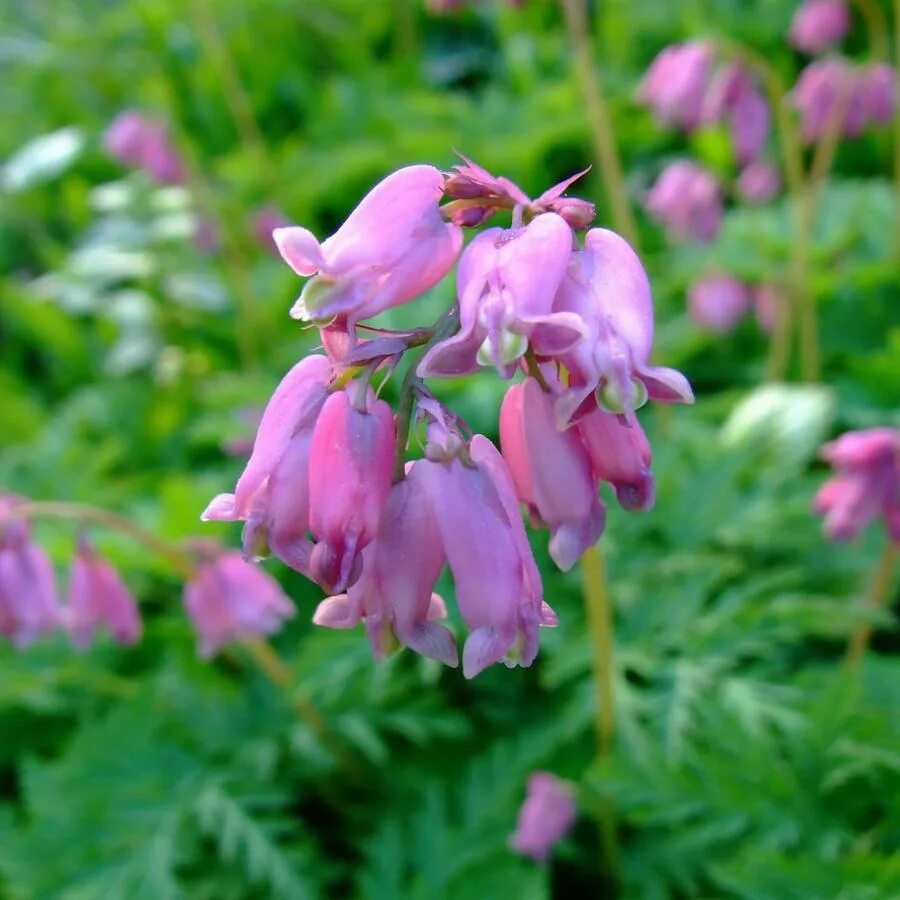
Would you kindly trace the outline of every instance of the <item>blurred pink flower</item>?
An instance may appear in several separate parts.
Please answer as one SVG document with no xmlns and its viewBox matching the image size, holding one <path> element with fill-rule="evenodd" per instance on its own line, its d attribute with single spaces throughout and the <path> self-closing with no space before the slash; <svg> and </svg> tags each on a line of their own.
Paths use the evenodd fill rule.
<svg viewBox="0 0 900 900">
<path fill-rule="evenodd" d="M 715 274 L 703 277 L 690 286 L 688 294 L 688 307 L 691 318 L 699 327 L 721 334 L 727 334 L 736 328 L 740 321 L 749 310 L 751 303 L 751 295 L 747 286 L 731 276 Z"/>
<path fill-rule="evenodd" d="M 649 214 L 665 227 L 670 237 L 676 240 L 691 239 L 702 242 L 713 241 L 719 230 L 723 209 L 723 200 L 719 182 L 711 172 L 690 161 L 680 160 L 667 165 L 645 198 L 644 205 Z"/>
<path fill-rule="evenodd" d="M 855 538 L 868 524 L 879 516 L 883 517 L 890 539 L 900 543 L 900 428 L 873 428 L 866 430 L 847 432 L 836 440 L 823 446 L 821 456 L 836 469 L 836 474 L 821 487 L 813 502 L 813 511 L 824 516 L 825 535 L 832 540 L 845 540 Z"/>
<path fill-rule="evenodd" d="M 663 125 L 678 126 L 690 131 L 697 127 L 703 119 L 703 101 L 714 63 L 715 51 L 713 46 L 700 40 L 687 43 L 671 45 L 663 49 L 651 64 L 639 89 L 639 99 L 652 108 L 657 119 Z"/>
<path fill-rule="evenodd" d="M 605 519 L 604 509 L 597 496 L 596 483 L 592 477 L 590 457 L 576 430 L 572 429 L 561 431 L 556 426 L 553 395 L 545 392 L 532 377 L 510 387 L 501 405 L 499 430 L 503 457 L 509 467 L 519 500 L 526 505 L 535 523 L 550 528 L 550 556 L 562 570 L 569 570 L 587 549 L 594 545 L 602 533 Z"/>
<path fill-rule="evenodd" d="M 106 151 L 111 157 L 129 166 L 146 170 L 151 177 L 160 184 L 181 184 L 185 179 L 184 163 L 172 145 L 166 127 L 136 110 L 125 110 L 116 117 L 104 133 L 103 144 Z"/>
<path fill-rule="evenodd" d="M 113 566 L 97 555 L 89 541 L 81 536 L 71 568 L 67 606 L 65 610 L 65 623 L 74 644 L 81 649 L 89 647 L 98 629 L 106 627 L 117 643 L 129 645 L 136 643 L 141 637 L 142 628 L 136 600 Z"/>
<path fill-rule="evenodd" d="M 540 862 L 545 861 L 549 856 L 553 846 L 569 832 L 576 820 L 576 811 L 573 785 L 548 772 L 535 772 L 529 777 L 526 798 L 519 812 L 517 827 L 509 842 L 510 847 L 517 852 Z"/>
<path fill-rule="evenodd" d="M 307 229 L 295 226 L 275 229 L 273 238 L 284 260 L 301 276 L 310 276 L 291 312 L 293 318 L 321 323 L 337 318 L 346 321 L 348 330 L 356 323 L 421 295 L 444 277 L 455 262 L 462 243 L 461 232 L 456 225 L 445 222 L 438 205 L 443 192 L 444 177 L 438 169 L 424 164 L 400 168 L 378 183 L 363 199 L 336 233 L 321 243 Z"/>
<path fill-rule="evenodd" d="M 756 320 L 760 330 L 768 334 L 774 330 L 781 305 L 785 300 L 780 290 L 772 284 L 761 284 L 754 288 L 752 294 Z"/>
<path fill-rule="evenodd" d="M 247 563 L 238 552 L 204 550 L 206 557 L 200 563 L 193 578 L 184 587 L 184 605 L 199 637 L 198 652 L 202 658 L 211 657 L 229 642 L 255 636 L 269 635 L 279 630 L 284 620 L 296 615 L 294 606 L 274 578 L 254 564 Z"/>
<path fill-rule="evenodd" d="M 795 13 L 790 26 L 789 39 L 794 46 L 807 53 L 820 53 L 841 42 L 846 36 L 850 23 L 850 11 L 844 0 L 805 0 Z"/>
<path fill-rule="evenodd" d="M 737 193 L 742 200 L 749 204 L 763 204 L 773 199 L 781 189 L 781 178 L 777 167 L 764 161 L 759 161 L 748 164 L 741 172 L 737 181 Z"/>
<path fill-rule="evenodd" d="M 267 204 L 258 208 L 251 218 L 251 234 L 259 244 L 276 255 L 279 255 L 278 247 L 273 236 L 273 232 L 277 229 L 290 227 L 291 223 L 280 209 L 273 205 Z"/>
</svg>

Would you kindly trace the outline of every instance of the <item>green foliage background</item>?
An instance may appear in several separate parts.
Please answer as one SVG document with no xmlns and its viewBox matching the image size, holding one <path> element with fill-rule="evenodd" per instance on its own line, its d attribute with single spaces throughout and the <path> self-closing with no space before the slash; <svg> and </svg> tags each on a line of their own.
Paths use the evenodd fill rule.
<svg viewBox="0 0 900 900">
<path fill-rule="evenodd" d="M 239 650 L 203 665 L 180 605 L 180 585 L 164 563 L 114 533 L 95 536 L 141 597 L 147 633 L 140 647 L 125 651 L 105 641 L 81 656 L 59 638 L 20 654 L 0 645 L 0 898 L 77 900 L 282 897 L 424 898 L 614 896 L 636 897 L 835 898 L 859 900 L 900 897 L 900 645 L 895 619 L 882 612 L 873 650 L 855 673 L 840 664 L 846 638 L 867 615 L 860 596 L 885 540 L 877 527 L 851 547 L 827 546 L 808 504 L 826 472 L 814 459 L 821 441 L 847 428 L 900 423 L 900 275 L 888 252 L 893 222 L 889 135 L 878 131 L 842 147 L 816 223 L 814 292 L 822 314 L 826 386 L 760 388 L 766 341 L 749 322 L 730 338 L 714 339 L 695 331 L 684 314 L 684 287 L 712 265 L 761 282 L 783 267 L 791 241 L 784 205 L 729 212 L 723 234 L 710 249 L 667 248 L 658 231 L 642 220 L 642 245 L 657 296 L 658 360 L 684 369 L 699 393 L 697 406 L 642 413 L 654 447 L 659 499 L 654 512 L 630 516 L 611 506 L 605 543 L 616 613 L 617 741 L 610 757 L 595 761 L 590 646 L 577 576 L 552 569 L 541 533 L 533 541 L 561 627 L 544 635 L 541 657 L 531 670 L 491 669 L 472 682 L 406 652 L 375 666 L 362 634 L 317 630 L 308 621 L 319 594 L 297 575 L 274 566 L 300 613 L 273 642 L 292 673 L 288 689 L 274 687 Z M 236 531 L 197 522 L 208 498 L 231 483 L 240 465 L 220 445 L 247 432 L 235 409 L 262 404 L 283 371 L 313 346 L 314 337 L 286 317 L 298 280 L 250 237 L 247 218 L 264 201 L 322 235 L 333 229 L 366 189 L 389 170 L 414 160 L 450 167 L 454 147 L 536 193 L 592 161 L 585 117 L 556 3 L 534 0 L 518 11 L 493 2 L 453 17 L 431 17 L 412 0 L 50 0 L 0 6 L 0 413 L 0 485 L 31 497 L 108 505 L 172 539 L 203 533 L 236 543 Z M 714 130 L 690 139 L 660 131 L 632 99 L 639 74 L 663 44 L 699 34 L 725 34 L 756 46 L 789 81 L 802 63 L 783 40 L 794 4 L 785 0 L 610 0 L 593 19 L 594 39 L 633 198 L 639 198 L 665 160 L 690 152 L 727 177 L 735 175 L 726 139 Z M 127 105 L 167 118 L 195 172 L 189 191 L 161 190 L 107 161 L 98 146 L 103 127 Z M 545 767 L 579 784 L 580 821 L 548 867 L 522 861 L 506 848 L 529 771 Z M 487 375 L 439 386 L 474 429 L 494 433 L 503 384 Z M 37 532 L 62 569 L 71 553 L 72 528 L 43 522 Z M 198 254 L 191 236 L 197 214 L 218 222 L 223 246 L 213 255 Z M 451 298 L 446 284 L 403 315 L 431 322 Z M 615 819 L 618 846 L 602 851 L 596 823 Z M 606 219 L 596 170 L 583 183 Z M 847 48 L 865 53 L 865 33 L 855 25 Z"/>
</svg>

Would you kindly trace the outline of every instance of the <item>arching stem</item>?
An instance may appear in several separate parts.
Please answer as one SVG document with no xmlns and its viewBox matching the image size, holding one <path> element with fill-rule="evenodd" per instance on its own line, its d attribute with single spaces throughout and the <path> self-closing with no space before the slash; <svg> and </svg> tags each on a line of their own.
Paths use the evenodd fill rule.
<svg viewBox="0 0 900 900">
<path fill-rule="evenodd" d="M 892 579 L 900 548 L 897 544 L 889 540 L 885 547 L 867 592 L 866 601 L 870 610 L 874 611 L 880 609 L 889 598 Z M 861 625 L 850 639 L 844 661 L 850 666 L 855 666 L 863 656 L 870 642 L 873 630 L 871 624 L 867 623 Z"/>
</svg>

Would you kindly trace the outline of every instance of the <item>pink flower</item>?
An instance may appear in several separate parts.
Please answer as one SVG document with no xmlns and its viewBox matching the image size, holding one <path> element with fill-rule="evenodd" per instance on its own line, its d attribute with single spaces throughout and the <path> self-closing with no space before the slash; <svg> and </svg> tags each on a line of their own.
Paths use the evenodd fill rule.
<svg viewBox="0 0 900 900">
<path fill-rule="evenodd" d="M 714 60 L 714 47 L 703 42 L 695 41 L 689 43 L 667 46 L 653 61 L 639 89 L 639 99 L 652 108 L 657 119 L 661 124 L 681 127 L 690 132 L 702 122 L 703 101 Z"/>
<path fill-rule="evenodd" d="M 328 396 L 326 387 L 332 371 L 327 359 L 320 355 L 309 355 L 286 374 L 268 402 L 259 425 L 251 456 L 232 494 L 220 494 L 211 501 L 201 517 L 205 521 L 244 521 L 244 549 L 248 556 L 261 557 L 271 550 L 288 565 L 304 574 L 308 573 L 312 545 L 306 536 L 309 529 L 309 455 L 316 420 Z"/>
<path fill-rule="evenodd" d="M 846 35 L 850 22 L 850 12 L 844 0 L 806 0 L 797 10 L 790 25 L 789 38 L 794 46 L 807 53 L 819 53 L 842 41 Z"/>
<path fill-rule="evenodd" d="M 351 385 L 348 390 L 333 393 L 324 404 L 315 426 L 309 451 L 309 523 L 311 532 L 318 541 L 309 562 L 311 574 L 328 592 L 342 592 L 360 576 L 362 564 L 361 550 L 374 539 L 391 485 L 395 448 L 395 432 L 392 413 L 388 404 L 369 395 L 357 409 L 351 401 L 349 391 L 359 391 L 359 385 Z"/>
<path fill-rule="evenodd" d="M 676 161 L 665 168 L 645 199 L 645 207 L 650 215 L 664 225 L 671 238 L 678 240 L 693 239 L 704 243 L 714 239 L 720 227 L 723 201 L 719 183 L 712 173 L 691 162 L 685 161 Z"/>
<path fill-rule="evenodd" d="M 751 303 L 751 295 L 749 289 L 739 281 L 729 275 L 709 275 L 691 284 L 688 295 L 688 306 L 691 318 L 698 326 L 719 334 L 727 334 L 736 328 L 742 318 L 749 310 Z"/>
<path fill-rule="evenodd" d="M 737 193 L 744 202 L 755 205 L 767 203 L 775 197 L 781 189 L 781 178 L 778 170 L 774 165 L 761 161 L 748 164 L 741 172 L 737 181 Z"/>
<path fill-rule="evenodd" d="M 29 645 L 39 638 L 56 630 L 61 625 L 62 615 L 56 590 L 53 566 L 48 556 L 31 538 L 27 523 L 20 519 L 2 519 L 13 503 L 0 497 L 0 634 L 10 639 L 14 646 L 21 648 Z"/>
<path fill-rule="evenodd" d="M 360 579 L 344 594 L 326 599 L 319 605 L 313 620 L 316 624 L 336 628 L 351 628 L 363 619 L 376 659 L 384 658 L 396 640 L 421 654 L 455 667 L 459 663 L 453 634 L 436 620 L 446 618 L 446 609 L 442 597 L 432 592 L 445 562 L 439 528 L 427 497 L 424 468 L 427 464 L 420 461 L 408 465 L 406 477 L 392 487 L 385 504 L 375 540 L 363 551 L 363 570 Z"/>
<path fill-rule="evenodd" d="M 423 164 L 403 168 L 389 175 L 368 193 L 336 233 L 320 244 L 310 231 L 300 227 L 278 228 L 272 234 L 283 259 L 301 276 L 314 276 L 306 284 L 291 313 L 294 318 L 321 323 L 337 318 L 346 321 L 348 330 L 357 322 L 415 298 L 431 288 L 447 274 L 457 257 L 463 239 L 457 225 L 445 222 L 438 205 L 443 189 L 443 176 L 438 169 Z"/>
<path fill-rule="evenodd" d="M 543 603 L 539 573 L 527 543 L 512 480 L 500 454 L 487 439 L 477 434 L 471 444 L 469 463 L 457 457 L 448 462 L 421 462 L 424 484 L 439 527 L 444 551 L 455 581 L 457 602 L 463 619 L 471 630 L 463 648 L 463 675 L 470 679 L 488 666 L 501 660 L 507 665 L 531 665 L 538 651 L 538 626 L 556 624 L 553 612 Z"/>
<path fill-rule="evenodd" d="M 775 327 L 781 304 L 785 301 L 780 290 L 774 286 L 769 284 L 757 285 L 753 290 L 753 301 L 756 320 L 760 330 L 767 334 L 772 332 Z"/>
<path fill-rule="evenodd" d="M 768 103 L 761 93 L 755 87 L 750 87 L 741 93 L 729 113 L 731 134 L 738 160 L 742 165 L 747 165 L 757 159 L 768 139 L 771 125 L 771 115 Z"/>
<path fill-rule="evenodd" d="M 598 499 L 587 450 L 574 429 L 558 431 L 555 420 L 553 396 L 544 392 L 532 377 L 524 382 L 510 386 L 500 410 L 500 435 L 502 452 L 514 482 L 518 499 L 527 506 L 534 521 L 551 530 L 550 555 L 562 570 L 569 570 L 587 549 L 595 544 L 604 529 L 605 513 Z"/>
<path fill-rule="evenodd" d="M 183 162 L 171 144 L 166 127 L 135 110 L 127 110 L 119 114 L 108 127 L 103 137 L 103 145 L 109 155 L 128 166 L 145 169 L 154 180 L 161 184 L 179 184 L 184 181 L 185 175 Z"/>
<path fill-rule="evenodd" d="M 845 540 L 855 538 L 869 522 L 881 515 L 884 519 L 891 541 L 900 542 L 900 429 L 888 428 L 874 428 L 866 430 L 849 432 L 823 447 L 820 455 L 836 469 L 837 474 L 824 484 L 814 499 L 813 511 L 824 516 L 825 535 L 832 540 Z"/>
<path fill-rule="evenodd" d="M 895 76 L 893 68 L 888 63 L 871 63 L 863 67 L 860 73 L 860 80 L 858 90 L 858 101 L 865 111 L 865 119 L 877 124 L 887 124 L 892 120 L 896 101 L 895 94 Z"/>
<path fill-rule="evenodd" d="M 618 413 L 634 411 L 649 397 L 662 402 L 692 402 L 693 394 L 685 377 L 673 369 L 649 365 L 654 329 L 651 289 L 644 268 L 629 244 L 613 231 L 592 228 L 585 237 L 585 248 L 571 254 L 568 270 L 557 295 L 554 309 L 579 317 L 587 335 L 568 352 L 557 355 L 570 374 L 570 385 L 556 401 L 557 427 L 564 428 L 574 419 L 595 407 L 594 392 L 604 408 Z"/>
<path fill-rule="evenodd" d="M 526 798 L 520 810 L 516 830 L 509 840 L 510 847 L 517 852 L 540 862 L 547 860 L 554 845 L 568 833 L 574 824 L 576 817 L 573 786 L 549 772 L 535 772 L 529 777 Z"/>
<path fill-rule="evenodd" d="M 246 562 L 238 552 L 214 552 L 198 566 L 195 576 L 184 586 L 184 606 L 199 636 L 198 652 L 202 658 L 211 657 L 228 642 L 254 636 L 271 634 L 279 630 L 283 621 L 295 614 L 294 606 L 282 591 L 277 581 L 257 566 Z"/>
<path fill-rule="evenodd" d="M 579 317 L 568 313 L 552 313 L 551 309 L 556 292 L 565 273 L 572 249 L 572 231 L 560 216 L 550 213 L 538 216 L 527 226 L 510 230 L 493 228 L 480 233 L 465 250 L 459 264 L 457 279 L 461 329 L 456 335 L 439 343 L 428 351 L 417 369 L 421 377 L 445 377 L 472 373 L 480 365 L 493 365 L 503 377 L 510 377 L 530 345 L 540 354 L 555 354 L 570 348 L 582 337 L 584 330 Z"/>
<path fill-rule="evenodd" d="M 578 421 L 576 427 L 589 453 L 594 479 L 610 483 L 614 487 L 619 505 L 626 510 L 646 510 L 653 507 L 655 500 L 655 486 L 650 467 L 652 460 L 651 448 L 644 432 L 635 415 L 628 417 L 608 413 L 598 409 Z"/>
<path fill-rule="evenodd" d="M 791 95 L 791 101 L 800 113 L 802 137 L 807 144 L 819 140 L 837 117 L 841 117 L 840 125 L 843 135 L 853 136 L 861 130 L 864 117 L 864 107 L 859 101 L 856 74 L 845 59 L 829 58 L 811 62 L 801 73 Z"/>
<path fill-rule="evenodd" d="M 84 649 L 90 645 L 96 632 L 104 625 L 116 641 L 127 645 L 134 644 L 140 639 L 142 628 L 136 601 L 116 570 L 107 562 L 98 556 L 89 542 L 84 538 L 80 538 L 70 575 L 67 609 L 65 613 L 66 626 L 73 642 L 77 647 Z"/>
</svg>

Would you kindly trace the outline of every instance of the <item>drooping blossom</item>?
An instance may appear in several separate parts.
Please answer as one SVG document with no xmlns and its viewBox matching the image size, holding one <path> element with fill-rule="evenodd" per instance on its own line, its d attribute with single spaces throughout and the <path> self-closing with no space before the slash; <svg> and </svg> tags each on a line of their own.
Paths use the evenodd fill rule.
<svg viewBox="0 0 900 900">
<path fill-rule="evenodd" d="M 849 432 L 822 447 L 821 456 L 836 469 L 836 474 L 821 487 L 813 502 L 813 510 L 824 517 L 825 536 L 833 540 L 846 540 L 854 538 L 874 519 L 882 516 L 891 541 L 900 542 L 900 429 L 883 427 Z"/>
<path fill-rule="evenodd" d="M 573 785 L 548 772 L 535 772 L 528 778 L 526 798 L 519 812 L 516 830 L 508 842 L 512 849 L 539 862 L 546 861 L 552 849 L 570 830 L 575 823 L 576 811 Z"/>
<path fill-rule="evenodd" d="M 578 316 L 587 331 L 587 335 L 568 352 L 557 355 L 570 374 L 569 387 L 562 392 L 556 402 L 557 425 L 562 428 L 600 403 L 606 410 L 618 413 L 634 412 L 648 398 L 663 402 L 692 402 L 693 394 L 685 377 L 673 369 L 649 365 L 654 331 L 652 295 L 645 270 L 630 245 L 616 233 L 605 229 L 593 229 L 585 235 L 584 249 L 571 253 L 568 269 L 557 294 L 554 309 Z"/>
<path fill-rule="evenodd" d="M 726 334 L 733 331 L 751 307 L 751 293 L 746 285 L 729 275 L 713 274 L 699 279 L 690 286 L 688 294 L 688 307 L 691 318 L 700 327 L 719 334 Z"/>
<path fill-rule="evenodd" d="M 586 334 L 579 315 L 565 312 L 552 312 L 553 301 L 567 268 L 572 249 L 573 231 L 559 215 L 548 213 L 536 217 L 529 225 L 515 229 L 491 228 L 479 234 L 466 248 L 459 262 L 457 281 L 460 315 L 460 328 L 457 334 L 437 344 L 429 350 L 418 367 L 418 375 L 446 377 L 471 373 L 481 365 L 495 367 L 502 377 L 510 377 L 530 345 L 538 355 L 557 355 L 571 348 Z"/>
<path fill-rule="evenodd" d="M 445 561 L 439 528 L 427 494 L 424 478 L 424 463 L 420 461 L 408 464 L 405 478 L 393 485 L 386 500 L 375 539 L 363 552 L 363 573 L 345 594 L 328 598 L 319 605 L 313 619 L 316 624 L 334 628 L 350 628 L 363 621 L 376 659 L 382 659 L 396 642 L 453 667 L 458 666 L 458 654 L 452 633 L 438 621 L 447 617 L 443 599 L 433 591 Z"/>
<path fill-rule="evenodd" d="M 652 108 L 657 119 L 662 125 L 680 127 L 687 131 L 691 131 L 702 123 L 704 97 L 714 64 L 714 47 L 700 40 L 686 43 L 670 45 L 662 50 L 652 63 L 642 82 L 639 92 L 639 99 Z"/>
<path fill-rule="evenodd" d="M 755 317 L 760 330 L 768 334 L 774 330 L 782 304 L 787 301 L 782 291 L 773 284 L 761 284 L 754 287 L 752 294 Z"/>
<path fill-rule="evenodd" d="M 741 172 L 737 180 L 736 186 L 738 195 L 744 202 L 755 205 L 767 203 L 775 197 L 781 189 L 781 178 L 777 167 L 764 161 L 758 161 L 749 164 Z"/>
<path fill-rule="evenodd" d="M 729 125 L 736 156 L 740 165 L 748 165 L 757 159 L 765 146 L 771 129 L 771 115 L 769 105 L 762 93 L 752 85 L 741 93 L 728 113 Z"/>
<path fill-rule="evenodd" d="M 844 0 L 805 0 L 795 13 L 790 26 L 789 39 L 794 46 L 807 53 L 820 53 L 843 41 L 850 26 L 850 11 Z"/>
<path fill-rule="evenodd" d="M 265 204 L 257 209 L 251 218 L 250 229 L 252 235 L 259 245 L 278 255 L 278 248 L 272 233 L 277 229 L 289 227 L 291 223 L 279 208 L 271 204 Z"/>
<path fill-rule="evenodd" d="M 125 110 L 116 117 L 104 133 L 103 144 L 107 154 L 125 165 L 145 170 L 159 184 L 181 184 L 185 178 L 185 169 L 182 159 L 172 145 L 166 127 L 136 110 Z"/>
<path fill-rule="evenodd" d="M 874 62 L 863 66 L 859 76 L 859 84 L 857 90 L 857 100 L 864 111 L 865 121 L 877 124 L 887 124 L 892 121 L 896 102 L 895 92 L 896 84 L 894 69 L 887 63 Z"/>
<path fill-rule="evenodd" d="M 10 639 L 15 647 L 27 647 L 39 638 L 58 630 L 62 621 L 62 613 L 56 589 L 53 565 L 44 550 L 32 540 L 28 524 L 23 520 L 9 515 L 15 504 L 7 498 L 0 498 L 0 634 Z"/>
<path fill-rule="evenodd" d="M 613 485 L 619 505 L 628 511 L 649 510 L 655 503 L 655 482 L 651 472 L 652 454 L 648 440 L 636 416 L 615 415 L 596 408 L 578 421 L 576 428 L 588 451 L 595 481 L 603 481 Z"/>
<path fill-rule="evenodd" d="M 311 576 L 329 593 L 343 592 L 360 576 L 362 568 L 361 551 L 374 539 L 391 485 L 396 441 L 392 411 L 385 401 L 375 399 L 371 392 L 361 403 L 358 398 L 351 399 L 350 391 L 359 391 L 359 386 L 352 383 L 348 389 L 333 393 L 324 404 L 316 422 L 309 447 L 309 528 L 317 542 L 309 561 Z"/>
<path fill-rule="evenodd" d="M 569 570 L 587 549 L 594 545 L 601 535 L 605 519 L 604 509 L 597 496 L 596 483 L 592 476 L 590 457 L 576 429 L 559 430 L 556 426 L 553 395 L 545 392 L 532 377 L 510 387 L 501 406 L 499 427 L 502 453 L 513 479 L 518 499 L 526 505 L 535 524 L 547 526 L 551 533 L 549 549 L 552 558 L 561 569 Z"/>
<path fill-rule="evenodd" d="M 274 578 L 254 564 L 246 562 L 239 552 L 204 550 L 204 556 L 197 568 L 195 575 L 185 585 L 183 598 L 186 610 L 198 634 L 198 651 L 201 657 L 210 658 L 229 642 L 246 638 L 269 635 L 279 630 L 283 622 L 295 614 L 294 606 Z"/>
<path fill-rule="evenodd" d="M 444 177 L 438 169 L 424 164 L 399 169 L 378 183 L 362 200 L 336 233 L 321 243 L 306 229 L 298 226 L 275 229 L 273 238 L 284 260 L 301 276 L 310 276 L 291 312 L 292 318 L 321 323 L 336 319 L 345 321 L 349 330 L 357 322 L 421 295 L 445 276 L 455 261 L 462 243 L 461 230 L 454 224 L 445 222 L 438 205 L 443 189 Z"/>
<path fill-rule="evenodd" d="M 71 569 L 65 618 L 65 624 L 74 644 L 81 649 L 89 647 L 96 633 L 105 627 L 118 643 L 128 645 L 136 643 L 141 638 L 142 626 L 135 598 L 113 566 L 97 554 L 88 540 L 82 537 L 79 541 Z"/>
<path fill-rule="evenodd" d="M 486 438 L 477 434 L 472 440 L 466 461 L 460 455 L 446 462 L 434 462 L 427 459 L 420 463 L 424 485 L 439 528 L 443 549 L 454 578 L 458 608 L 470 632 L 463 649 L 463 675 L 470 679 L 494 663 L 530 666 L 538 652 L 538 627 L 557 623 L 554 614 L 543 601 L 540 577 L 525 535 L 512 480 L 502 456 Z"/>
<path fill-rule="evenodd" d="M 718 234 L 723 210 L 723 200 L 720 184 L 711 172 L 690 161 L 680 160 L 667 165 L 645 198 L 644 205 L 649 214 L 664 226 L 672 239 L 679 240 L 691 239 L 701 242 L 711 241 Z"/>
<path fill-rule="evenodd" d="M 201 518 L 205 521 L 244 521 L 244 552 L 251 557 L 264 556 L 270 550 L 284 562 L 304 574 L 308 574 L 312 544 L 307 535 L 310 515 L 309 458 L 313 433 L 317 418 L 328 396 L 326 387 L 332 373 L 328 360 L 322 355 L 309 355 L 286 374 L 268 402 L 260 421 L 250 458 L 232 494 L 220 494 L 211 501 Z"/>
</svg>

